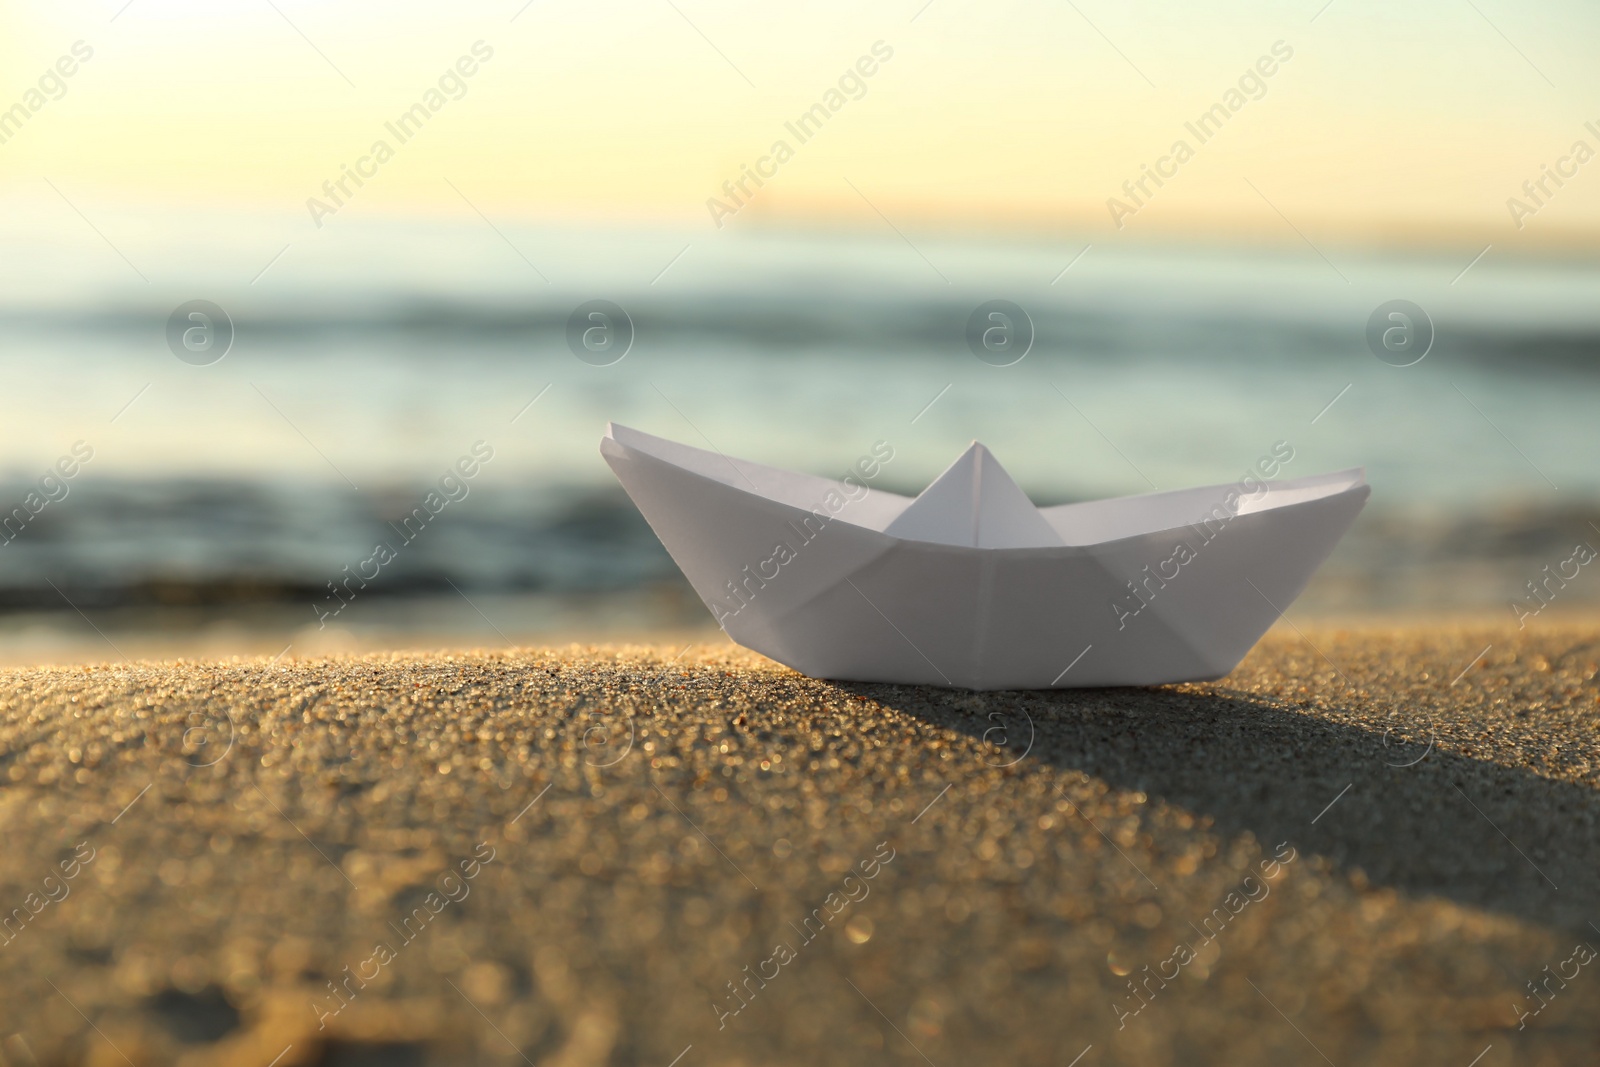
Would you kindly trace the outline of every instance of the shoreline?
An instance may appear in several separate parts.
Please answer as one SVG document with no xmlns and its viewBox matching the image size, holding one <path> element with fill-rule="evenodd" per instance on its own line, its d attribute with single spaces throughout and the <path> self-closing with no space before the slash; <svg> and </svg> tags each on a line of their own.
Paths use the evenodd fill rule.
<svg viewBox="0 0 1600 1067">
<path fill-rule="evenodd" d="M 498 631 L 456 596 L 440 600 L 460 607 L 464 621 L 479 623 L 475 629 L 459 626 L 431 629 L 415 626 L 415 612 L 400 616 L 393 625 L 375 624 L 352 628 L 286 626 L 272 613 L 241 619 L 183 612 L 160 614 L 145 609 L 97 613 L 95 627 L 73 612 L 0 618 L 0 669 L 125 663 L 240 662 L 277 656 L 298 660 L 402 652 L 409 655 L 515 651 L 530 654 L 549 649 L 702 645 L 736 647 L 712 622 L 698 602 L 685 608 L 674 601 L 649 625 L 630 624 L 621 610 L 556 617 L 531 625 L 501 624 Z M 1295 636 L 1295 627 L 1325 631 L 1351 630 L 1402 637 L 1497 629 L 1516 621 L 1511 607 L 1495 610 L 1482 608 L 1325 611 L 1293 610 L 1293 623 L 1280 619 L 1262 640 Z M 1600 607 L 1579 602 L 1550 605 L 1521 632 L 1530 635 L 1600 625 Z M 150 637 L 149 619 L 157 619 L 159 636 Z"/>
</svg>

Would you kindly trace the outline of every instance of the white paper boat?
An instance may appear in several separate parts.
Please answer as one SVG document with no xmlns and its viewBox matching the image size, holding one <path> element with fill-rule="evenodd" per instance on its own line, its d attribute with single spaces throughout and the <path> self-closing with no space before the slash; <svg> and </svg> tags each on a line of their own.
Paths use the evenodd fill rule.
<svg viewBox="0 0 1600 1067">
<path fill-rule="evenodd" d="M 1361 468 L 1288 480 L 1257 480 L 1037 509 L 983 445 L 975 443 L 915 500 L 866 486 L 874 461 L 843 482 L 787 471 L 687 446 L 610 423 L 600 451 L 676 563 L 733 640 L 810 676 L 831 679 L 936 685 L 980 690 L 1156 684 L 1219 678 L 1230 671 L 1303 589 L 1365 504 L 1370 491 Z"/>
</svg>

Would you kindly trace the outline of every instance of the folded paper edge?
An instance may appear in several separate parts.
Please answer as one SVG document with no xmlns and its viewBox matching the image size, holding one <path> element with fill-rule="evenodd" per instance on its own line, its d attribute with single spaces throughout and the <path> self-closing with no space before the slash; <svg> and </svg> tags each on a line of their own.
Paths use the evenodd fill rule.
<svg viewBox="0 0 1600 1067">
<path fill-rule="evenodd" d="M 693 475 L 724 485 L 747 496 L 761 498 L 805 513 L 809 507 L 761 491 L 744 479 L 751 475 L 779 479 L 792 479 L 815 490 L 825 487 L 845 494 L 849 488 L 843 482 L 727 456 L 719 452 L 700 449 L 609 421 L 601 441 L 602 455 L 607 454 L 607 445 L 638 451 Z M 834 516 L 838 521 L 900 541 L 960 551 L 1070 554 L 1109 547 L 1137 538 L 1187 529 L 1202 520 L 1198 515 L 1194 521 L 1143 528 L 1125 535 L 1083 542 L 1024 548 L 971 547 L 897 536 L 886 531 L 894 516 L 879 524 L 861 522 L 859 508 L 854 517 Z M 1237 511 L 1233 515 L 1258 514 L 1369 489 L 1362 466 L 1282 480 L 1262 480 L 1268 494 L 1293 495 L 1297 490 L 1329 487 L 1327 492 L 1270 506 Z M 1135 494 L 1038 509 L 1052 528 L 1051 515 L 1087 504 L 1097 505 L 1150 500 L 1180 495 L 1217 495 L 1219 500 L 1238 490 L 1238 482 Z M 874 496 L 892 497 L 903 509 L 914 503 L 914 498 L 870 488 Z M 691 466 L 673 457 L 686 452 L 697 461 Z M 711 473 L 719 467 L 734 477 Z"/>
</svg>

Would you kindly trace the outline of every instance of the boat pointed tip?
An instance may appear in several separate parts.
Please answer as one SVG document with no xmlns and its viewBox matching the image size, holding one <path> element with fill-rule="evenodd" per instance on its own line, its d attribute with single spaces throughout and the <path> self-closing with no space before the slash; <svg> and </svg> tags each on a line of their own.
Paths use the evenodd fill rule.
<svg viewBox="0 0 1600 1067">
<path fill-rule="evenodd" d="M 979 440 L 973 439 L 956 461 L 956 465 L 969 460 L 981 464 L 987 461 L 997 461 L 992 450 Z"/>
</svg>

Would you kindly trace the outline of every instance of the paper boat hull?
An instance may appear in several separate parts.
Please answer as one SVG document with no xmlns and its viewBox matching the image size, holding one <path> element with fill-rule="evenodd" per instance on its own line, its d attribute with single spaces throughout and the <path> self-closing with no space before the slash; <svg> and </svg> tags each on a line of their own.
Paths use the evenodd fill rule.
<svg viewBox="0 0 1600 1067">
<path fill-rule="evenodd" d="M 657 453 L 649 437 L 629 431 L 627 440 L 608 435 L 601 452 L 674 560 L 733 640 L 810 676 L 832 679 L 934 685 L 980 690 L 1156 684 L 1218 678 L 1231 670 L 1301 591 L 1359 512 L 1371 490 L 1364 484 L 1214 523 L 1166 529 L 1089 545 L 991 550 L 905 540 L 845 520 L 848 509 L 825 523 L 816 511 L 762 494 L 770 469 L 712 456 L 728 467 L 719 473 L 701 457 L 698 471 L 680 464 L 681 453 Z"/>
</svg>

